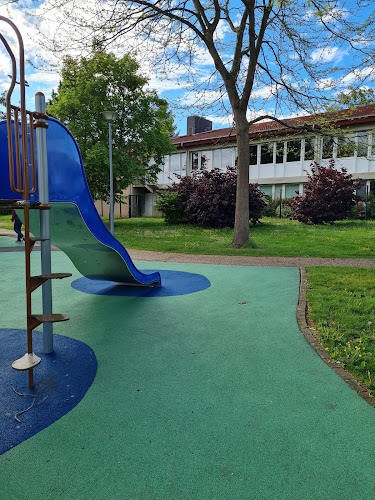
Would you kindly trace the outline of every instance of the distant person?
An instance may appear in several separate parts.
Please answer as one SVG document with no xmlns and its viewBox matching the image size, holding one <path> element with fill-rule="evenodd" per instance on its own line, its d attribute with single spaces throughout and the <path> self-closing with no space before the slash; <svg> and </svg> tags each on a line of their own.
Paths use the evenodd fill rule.
<svg viewBox="0 0 375 500">
<path fill-rule="evenodd" d="M 12 212 L 12 217 L 11 219 L 13 223 L 14 221 L 14 230 L 16 233 L 18 237 L 16 243 L 22 243 L 20 242 L 24 241 L 24 236 L 21 231 L 22 223 L 21 221 L 14 210 Z"/>
</svg>

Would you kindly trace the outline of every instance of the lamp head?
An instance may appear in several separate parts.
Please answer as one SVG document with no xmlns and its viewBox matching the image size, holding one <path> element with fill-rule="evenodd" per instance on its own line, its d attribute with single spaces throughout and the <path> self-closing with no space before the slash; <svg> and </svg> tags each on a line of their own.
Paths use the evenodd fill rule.
<svg viewBox="0 0 375 500">
<path fill-rule="evenodd" d="M 117 119 L 118 115 L 119 114 L 115 111 L 103 111 L 102 113 L 104 117 L 108 123 L 112 123 Z"/>
</svg>

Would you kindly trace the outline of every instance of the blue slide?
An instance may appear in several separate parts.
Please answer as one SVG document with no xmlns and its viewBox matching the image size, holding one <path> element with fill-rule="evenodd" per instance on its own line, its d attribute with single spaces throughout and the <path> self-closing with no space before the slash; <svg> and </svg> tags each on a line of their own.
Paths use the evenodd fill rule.
<svg viewBox="0 0 375 500">
<path fill-rule="evenodd" d="M 47 131 L 47 146 L 49 177 L 49 195 L 51 207 L 50 217 L 51 225 L 51 243 L 61 249 L 71 260 L 79 272 L 88 278 L 136 285 L 151 286 L 161 285 L 161 278 L 158 272 L 147 274 L 140 271 L 136 268 L 125 248 L 110 232 L 103 223 L 97 211 L 90 193 L 85 175 L 80 152 L 75 139 L 65 126 L 51 117 L 48 121 L 49 127 Z M 2 121 L 0 125 L 0 199 L 21 199 L 22 196 L 11 191 L 9 181 L 8 155 L 6 122 Z M 39 236 L 39 210 L 30 210 L 30 225 L 31 231 L 35 236 Z M 38 201 L 38 190 L 30 197 L 30 201 Z"/>
</svg>

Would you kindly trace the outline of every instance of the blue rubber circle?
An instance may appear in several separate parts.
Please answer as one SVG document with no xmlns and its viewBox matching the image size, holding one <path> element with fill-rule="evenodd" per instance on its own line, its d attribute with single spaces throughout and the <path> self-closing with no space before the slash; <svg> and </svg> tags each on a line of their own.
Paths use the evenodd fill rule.
<svg viewBox="0 0 375 500">
<path fill-rule="evenodd" d="M 50 354 L 41 354 L 43 350 L 43 333 L 33 330 L 33 347 L 36 354 L 43 360 L 34 370 L 34 389 L 28 389 L 28 376 L 27 371 L 16 371 L 11 367 L 11 363 L 24 355 L 27 348 L 26 343 L 26 331 L 13 329 L 0 329 L 2 351 L 0 363 L 0 399 L 2 403 L 2 410 L 0 414 L 0 455 L 49 426 L 74 408 L 82 399 L 93 382 L 97 371 L 97 361 L 94 352 L 87 344 L 74 339 L 54 334 L 54 351 Z M 30 411 L 22 411 L 31 406 Z M 28 395 L 21 398 L 19 394 L 24 394 Z"/>
<path fill-rule="evenodd" d="M 71 286 L 75 289 L 85 293 L 101 295 L 114 296 L 147 297 L 161 297 L 183 295 L 194 293 L 208 288 L 211 284 L 209 280 L 204 276 L 199 274 L 179 271 L 164 270 L 159 272 L 161 276 L 162 286 L 158 287 L 150 287 L 121 284 L 110 281 L 94 280 L 84 277 L 76 280 L 72 282 Z M 152 270 L 145 270 L 144 273 L 151 272 L 155 272 Z"/>
</svg>

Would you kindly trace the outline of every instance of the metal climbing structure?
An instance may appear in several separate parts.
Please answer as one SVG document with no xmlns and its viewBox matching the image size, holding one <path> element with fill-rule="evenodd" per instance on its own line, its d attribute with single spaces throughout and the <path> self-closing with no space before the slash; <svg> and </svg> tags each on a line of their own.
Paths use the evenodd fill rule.
<svg viewBox="0 0 375 500">
<path fill-rule="evenodd" d="M 35 276 L 31 276 L 31 253 L 35 243 L 39 241 L 48 246 L 50 253 L 49 230 L 44 227 L 50 220 L 43 218 L 42 213 L 51 209 L 48 200 L 42 200 L 39 192 L 39 201 L 30 201 L 30 195 L 36 191 L 36 163 L 34 131 L 42 130 L 48 128 L 46 121 L 48 117 L 44 111 L 26 111 L 24 56 L 24 47 L 21 35 L 15 24 L 7 18 L 0 16 L 0 20 L 8 24 L 14 31 L 18 40 L 19 52 L 19 82 L 17 82 L 17 65 L 16 58 L 10 46 L 1 32 L 0 38 L 12 61 L 12 68 L 11 83 L 6 98 L 6 109 L 10 189 L 19 196 L 15 199 L 0 199 L 1 208 L 22 210 L 25 236 L 25 268 L 26 302 L 27 344 L 27 353 L 12 363 L 12 367 L 16 370 L 28 370 L 28 384 L 30 388 L 34 386 L 33 369 L 41 362 L 41 358 L 35 355 L 33 351 L 33 330 L 41 324 L 49 324 L 69 320 L 68 316 L 61 314 L 46 313 L 43 305 L 43 314 L 33 314 L 32 309 L 32 294 L 37 288 L 53 279 L 59 279 L 71 276 L 71 273 L 59 273 L 43 272 L 43 254 L 42 258 L 42 274 Z M 40 214 L 41 228 L 41 237 L 36 238 L 30 235 L 30 210 L 38 210 Z M 17 83 L 20 87 L 20 108 L 11 104 L 11 97 Z M 48 171 L 44 173 L 48 183 Z M 41 177 L 41 173 L 38 168 L 38 176 Z M 50 286 L 47 294 L 51 295 Z M 38 167 L 40 161 L 38 150 Z M 38 179 L 39 183 L 44 180 Z"/>
</svg>

